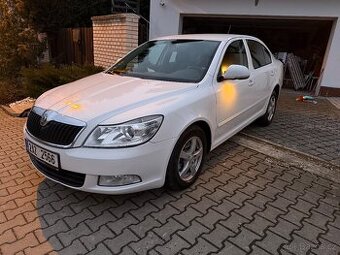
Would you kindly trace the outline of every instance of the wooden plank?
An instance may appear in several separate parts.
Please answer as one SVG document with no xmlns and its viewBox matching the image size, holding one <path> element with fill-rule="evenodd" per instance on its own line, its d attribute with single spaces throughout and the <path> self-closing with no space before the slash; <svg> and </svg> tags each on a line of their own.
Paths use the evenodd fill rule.
<svg viewBox="0 0 340 255">
<path fill-rule="evenodd" d="M 301 69 L 296 57 L 294 54 L 290 53 L 291 54 L 288 54 L 287 62 L 288 64 L 288 68 L 290 72 L 290 74 L 292 78 L 295 90 L 297 90 L 305 87 L 305 83 L 304 76 Z"/>
</svg>

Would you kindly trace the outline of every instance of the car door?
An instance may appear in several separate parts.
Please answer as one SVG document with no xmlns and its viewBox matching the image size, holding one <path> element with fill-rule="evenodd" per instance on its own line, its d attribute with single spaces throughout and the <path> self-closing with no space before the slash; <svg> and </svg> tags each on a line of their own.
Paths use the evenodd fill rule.
<svg viewBox="0 0 340 255">
<path fill-rule="evenodd" d="M 214 86 L 216 94 L 217 110 L 216 109 L 217 121 L 216 141 L 224 140 L 236 132 L 245 122 L 251 116 L 250 109 L 254 101 L 253 92 L 253 88 L 250 79 L 236 80 L 223 80 L 217 79 L 229 68 L 227 67 L 233 64 L 249 67 L 249 58 L 248 58 L 244 40 L 240 39 L 235 39 L 228 43 L 226 47 L 220 63 L 217 76 L 214 82 Z"/>
<path fill-rule="evenodd" d="M 246 40 L 251 60 L 250 66 L 251 72 L 250 80 L 252 85 L 252 92 L 256 100 L 252 103 L 254 103 L 253 108 L 255 114 L 259 114 L 263 112 L 267 105 L 268 98 L 271 94 L 271 85 L 272 85 L 275 73 L 274 72 L 274 68 L 272 64 L 272 58 L 271 54 L 267 48 L 260 42 L 252 39 L 248 39 Z"/>
</svg>

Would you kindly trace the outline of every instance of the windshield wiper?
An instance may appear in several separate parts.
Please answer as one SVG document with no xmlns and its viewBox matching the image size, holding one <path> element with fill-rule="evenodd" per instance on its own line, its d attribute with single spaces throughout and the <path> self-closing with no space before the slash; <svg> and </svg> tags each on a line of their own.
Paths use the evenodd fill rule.
<svg viewBox="0 0 340 255">
<path fill-rule="evenodd" d="M 126 73 L 126 71 L 120 70 L 108 70 L 106 73 L 114 75 L 113 74 L 121 75 Z"/>
</svg>

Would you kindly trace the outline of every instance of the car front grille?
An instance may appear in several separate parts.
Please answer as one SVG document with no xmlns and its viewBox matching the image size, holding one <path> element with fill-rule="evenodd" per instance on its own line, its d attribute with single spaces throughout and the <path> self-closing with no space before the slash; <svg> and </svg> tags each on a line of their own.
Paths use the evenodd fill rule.
<svg viewBox="0 0 340 255">
<path fill-rule="evenodd" d="M 73 187 L 82 187 L 84 184 L 86 174 L 77 173 L 65 170 L 59 169 L 54 168 L 37 159 L 33 156 L 30 155 L 30 158 L 35 167 L 42 173 L 48 177 L 52 179 Z"/>
<path fill-rule="evenodd" d="M 59 145 L 66 146 L 71 144 L 79 133 L 82 130 L 83 126 L 77 126 L 59 122 L 53 120 L 48 122 L 45 126 L 40 125 L 41 116 L 33 111 L 31 111 L 28 116 L 27 123 L 27 129 L 31 135 L 43 141 L 54 144 Z"/>
</svg>

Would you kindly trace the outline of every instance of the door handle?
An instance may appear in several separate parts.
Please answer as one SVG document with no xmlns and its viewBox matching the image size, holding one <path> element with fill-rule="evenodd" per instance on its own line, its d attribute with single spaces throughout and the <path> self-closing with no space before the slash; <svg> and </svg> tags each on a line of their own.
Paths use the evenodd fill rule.
<svg viewBox="0 0 340 255">
<path fill-rule="evenodd" d="M 274 70 L 271 70 L 270 72 L 270 76 L 274 76 L 275 73 Z"/>
<path fill-rule="evenodd" d="M 255 80 L 250 79 L 249 82 L 249 86 L 253 86 L 255 82 L 253 81 Z"/>
</svg>

